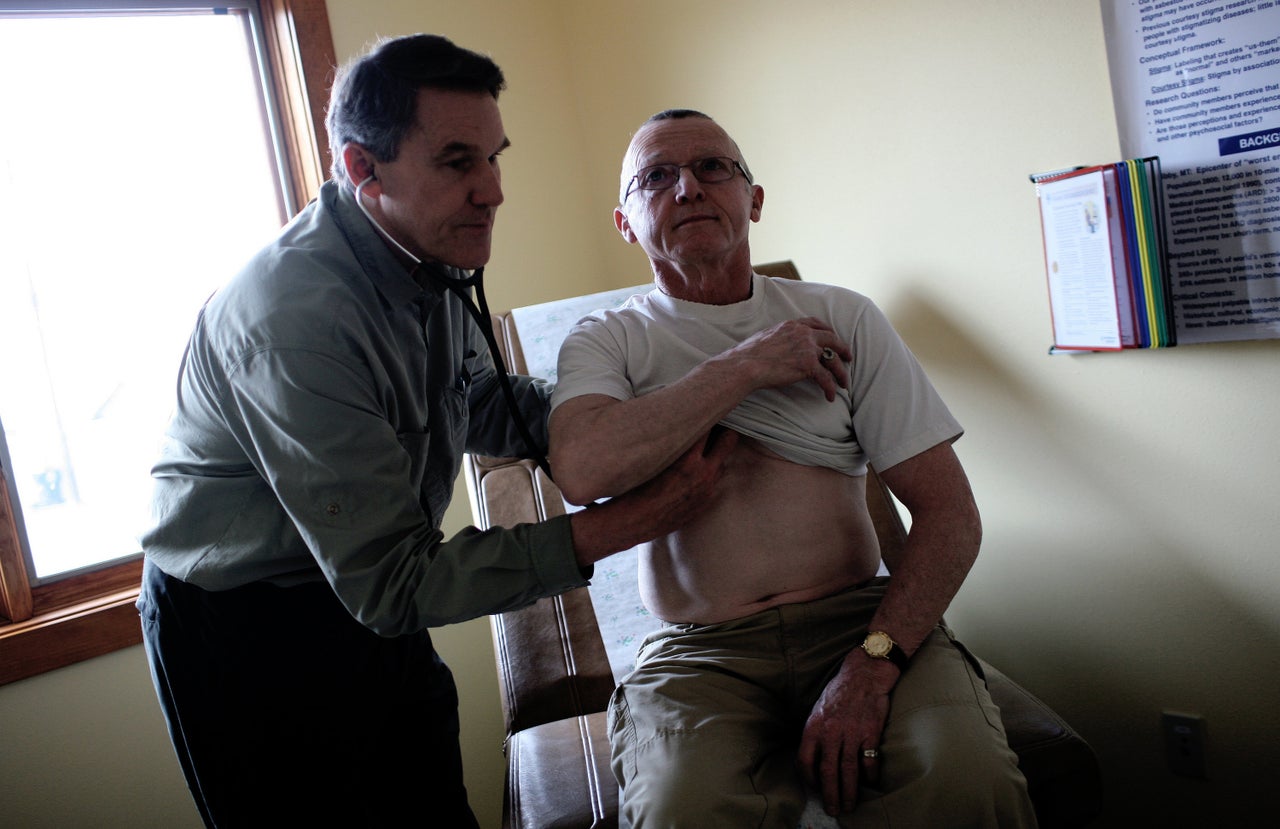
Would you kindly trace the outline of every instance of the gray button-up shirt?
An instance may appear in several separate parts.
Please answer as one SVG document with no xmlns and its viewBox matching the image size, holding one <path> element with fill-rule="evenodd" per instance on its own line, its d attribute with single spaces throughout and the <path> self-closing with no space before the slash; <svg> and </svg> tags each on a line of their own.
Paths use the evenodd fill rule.
<svg viewBox="0 0 1280 829">
<path fill-rule="evenodd" d="M 527 453 L 507 410 L 487 346 L 459 298 L 443 288 L 415 283 L 344 190 L 329 181 L 310 205 L 202 309 L 181 367 L 177 403 L 161 458 L 154 467 L 153 525 L 141 536 L 145 554 L 166 573 L 213 591 L 262 580 L 285 584 L 326 579 L 355 618 L 382 635 L 395 635 L 515 607 L 586 582 L 575 562 L 567 517 L 511 529 L 465 530 L 447 541 L 439 529 L 465 450 L 503 457 Z M 536 438 L 545 442 L 548 387 L 542 381 L 513 376 L 517 399 Z M 447 279 L 460 275 L 440 267 Z"/>
</svg>

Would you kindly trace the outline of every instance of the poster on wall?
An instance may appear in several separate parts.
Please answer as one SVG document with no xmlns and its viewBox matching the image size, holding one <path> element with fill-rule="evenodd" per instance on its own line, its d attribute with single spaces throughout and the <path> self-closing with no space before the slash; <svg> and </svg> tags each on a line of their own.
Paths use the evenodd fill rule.
<svg viewBox="0 0 1280 829">
<path fill-rule="evenodd" d="M 1127 158 L 1158 156 L 1162 165 L 1167 235 L 1177 341 L 1182 344 L 1280 338 L 1280 3 L 1269 0 L 1101 0 L 1106 44 L 1122 153 Z"/>
</svg>

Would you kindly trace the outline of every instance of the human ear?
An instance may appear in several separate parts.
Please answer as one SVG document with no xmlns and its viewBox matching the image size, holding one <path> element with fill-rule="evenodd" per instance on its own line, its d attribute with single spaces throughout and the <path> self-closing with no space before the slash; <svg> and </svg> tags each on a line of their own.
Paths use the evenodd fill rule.
<svg viewBox="0 0 1280 829">
<path fill-rule="evenodd" d="M 629 243 L 634 244 L 639 240 L 631 229 L 629 221 L 623 211 L 620 207 L 614 209 L 614 218 L 615 226 L 622 236 Z"/>
<path fill-rule="evenodd" d="M 354 187 L 369 179 L 371 186 L 365 188 L 364 192 L 371 192 L 371 188 L 377 181 L 375 169 L 375 160 L 366 148 L 356 143 L 346 143 L 342 149 L 342 161 L 348 178 Z M 376 191 L 372 191 L 376 195 Z"/>
<path fill-rule="evenodd" d="M 759 222 L 761 217 L 762 209 L 764 198 L 764 190 L 762 186 L 758 185 L 752 185 L 752 207 L 750 217 L 752 222 Z"/>
</svg>

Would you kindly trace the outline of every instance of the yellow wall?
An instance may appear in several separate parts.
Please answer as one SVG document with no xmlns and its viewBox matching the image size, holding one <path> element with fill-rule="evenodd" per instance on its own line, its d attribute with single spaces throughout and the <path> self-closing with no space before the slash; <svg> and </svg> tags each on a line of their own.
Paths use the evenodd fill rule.
<svg viewBox="0 0 1280 829">
<path fill-rule="evenodd" d="M 509 74 L 502 112 L 514 145 L 503 158 L 507 196 L 489 276 L 491 306 L 505 308 L 644 281 L 646 262 L 611 229 L 617 165 L 631 130 L 654 110 L 689 105 L 715 115 L 737 138 L 768 197 L 753 236 L 756 261 L 791 257 L 807 279 L 843 284 L 876 298 L 915 350 L 969 431 L 957 447 L 982 506 L 987 534 L 979 562 L 947 617 L 967 643 L 1055 707 L 1093 743 L 1105 767 L 1109 826 L 1243 826 L 1261 805 L 1277 803 L 1272 777 L 1279 767 L 1280 571 L 1274 494 L 1280 491 L 1279 442 L 1262 420 L 1280 409 L 1280 342 L 1186 346 L 1166 351 L 1051 358 L 1033 171 L 1119 157 L 1100 18 L 1095 0 L 902 0 L 650 1 L 642 4 L 568 0 L 328 0 L 337 52 L 351 56 L 375 36 L 434 30 L 493 55 Z M 0 805 L 19 808 L 21 826 L 195 826 L 137 648 L 0 689 Z M 468 785 L 485 829 L 498 827 L 502 772 L 497 693 L 487 621 L 480 620 L 436 633 L 461 686 Z M 1165 708 L 1198 713 L 1208 721 L 1210 781 L 1185 780 L 1165 771 L 1158 720 Z M 470 522 L 463 489 L 448 526 Z"/>
</svg>

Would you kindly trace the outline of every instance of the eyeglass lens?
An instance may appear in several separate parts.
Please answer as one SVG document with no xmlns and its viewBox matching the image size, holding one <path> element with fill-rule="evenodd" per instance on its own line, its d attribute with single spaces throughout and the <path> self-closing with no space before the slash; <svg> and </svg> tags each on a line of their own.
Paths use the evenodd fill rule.
<svg viewBox="0 0 1280 829">
<path fill-rule="evenodd" d="M 634 178 L 638 189 L 657 190 L 673 187 L 679 179 L 681 169 L 689 167 L 697 180 L 703 183 L 712 183 L 726 181 L 735 175 L 735 162 L 729 157 L 706 157 L 683 165 L 669 164 L 654 165 L 641 169 Z"/>
</svg>

